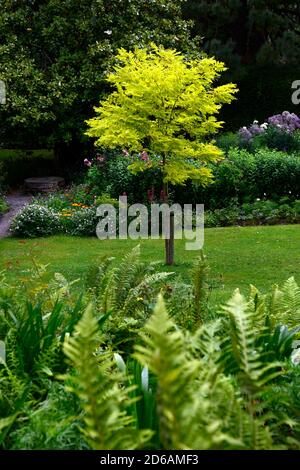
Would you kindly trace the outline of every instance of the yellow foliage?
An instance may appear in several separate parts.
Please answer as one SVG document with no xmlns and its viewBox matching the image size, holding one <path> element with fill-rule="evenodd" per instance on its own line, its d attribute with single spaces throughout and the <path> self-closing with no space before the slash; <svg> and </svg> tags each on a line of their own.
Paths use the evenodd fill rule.
<svg viewBox="0 0 300 470">
<path fill-rule="evenodd" d="M 150 157 L 148 161 L 136 160 L 129 167 L 135 173 L 151 167 L 161 169 L 165 182 L 176 184 L 183 184 L 190 178 L 202 183 L 207 184 L 212 177 L 211 172 L 206 168 L 207 164 L 222 159 L 222 153 L 212 142 L 208 142 L 207 136 L 215 134 L 223 124 L 215 118 L 223 103 L 231 103 L 238 88 L 232 83 L 214 87 L 214 82 L 226 68 L 224 64 L 212 58 L 190 60 L 174 50 L 169 50 L 152 44 L 149 49 L 135 49 L 132 53 L 120 48 L 117 57 L 117 64 L 107 80 L 115 90 L 95 109 L 97 116 L 87 121 L 89 127 L 87 134 L 96 139 L 96 145 L 108 148 L 126 148 L 132 153 L 147 151 Z"/>
</svg>

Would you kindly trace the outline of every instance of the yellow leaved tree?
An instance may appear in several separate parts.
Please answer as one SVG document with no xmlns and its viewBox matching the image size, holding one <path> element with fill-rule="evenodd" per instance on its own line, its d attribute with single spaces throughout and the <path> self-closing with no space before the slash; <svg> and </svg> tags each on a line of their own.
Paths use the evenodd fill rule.
<svg viewBox="0 0 300 470">
<path fill-rule="evenodd" d="M 231 103 L 238 88 L 231 83 L 215 87 L 215 81 L 226 68 L 224 64 L 212 58 L 205 57 L 196 59 L 189 59 L 179 52 L 151 44 L 147 50 L 137 48 L 130 52 L 120 49 L 116 58 L 117 64 L 107 78 L 114 90 L 95 110 L 97 116 L 87 121 L 89 127 L 87 135 L 96 138 L 95 145 L 112 149 L 126 149 L 134 157 L 128 168 L 135 174 L 150 168 L 157 168 L 162 172 L 164 202 L 168 202 L 168 189 L 169 183 L 173 185 L 184 184 L 190 179 L 202 185 L 208 185 L 214 178 L 208 164 L 222 159 L 222 152 L 210 138 L 222 127 L 223 122 L 217 120 L 216 116 L 224 103 Z M 173 264 L 174 240 L 166 238 L 166 264 Z"/>
</svg>

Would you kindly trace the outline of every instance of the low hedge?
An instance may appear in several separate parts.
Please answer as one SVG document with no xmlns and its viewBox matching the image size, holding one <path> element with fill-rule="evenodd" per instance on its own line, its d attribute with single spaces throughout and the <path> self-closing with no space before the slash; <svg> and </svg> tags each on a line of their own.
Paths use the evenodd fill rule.
<svg viewBox="0 0 300 470">
<path fill-rule="evenodd" d="M 240 204 L 254 201 L 257 199 L 271 199 L 278 202 L 282 197 L 287 197 L 294 200 L 300 198 L 300 155 L 296 154 L 288 154 L 274 150 L 266 149 L 261 149 L 254 153 L 233 148 L 228 151 L 228 156 L 221 162 L 212 166 L 214 177 L 214 182 L 205 188 L 190 183 L 185 187 L 178 187 L 174 188 L 174 198 L 176 202 L 185 203 L 204 203 L 207 209 L 213 209 L 226 207 L 230 205 L 234 202 Z"/>
<path fill-rule="evenodd" d="M 182 204 L 186 203 L 195 204 L 203 203 L 207 209 L 223 208 L 233 204 L 241 204 L 254 201 L 258 198 L 278 201 L 283 197 L 288 197 L 295 200 L 300 198 L 300 153 L 289 153 L 267 148 L 262 148 L 253 152 L 248 150 L 230 147 L 223 161 L 210 166 L 214 175 L 214 182 L 205 188 L 189 182 L 184 186 L 170 187 L 170 194 L 173 201 Z M 137 175 L 132 175 L 127 168 L 129 163 L 127 158 L 116 153 L 104 155 L 104 162 L 94 164 L 87 171 L 86 182 L 97 195 L 106 192 L 116 199 L 122 194 L 126 193 L 129 202 L 147 202 L 150 193 L 154 200 L 159 200 L 162 183 L 160 174 L 151 169 Z"/>
<path fill-rule="evenodd" d="M 300 200 L 291 201 L 286 198 L 284 198 L 278 202 L 269 200 L 258 200 L 253 203 L 245 203 L 239 206 L 231 206 L 221 209 L 217 209 L 213 211 L 205 211 L 205 227 L 207 228 L 211 227 L 242 226 L 272 225 L 281 224 L 291 224 L 300 223 Z"/>
</svg>

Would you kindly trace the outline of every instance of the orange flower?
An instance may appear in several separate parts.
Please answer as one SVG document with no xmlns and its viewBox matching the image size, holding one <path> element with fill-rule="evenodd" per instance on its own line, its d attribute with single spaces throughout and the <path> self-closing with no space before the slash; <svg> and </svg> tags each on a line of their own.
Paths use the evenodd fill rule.
<svg viewBox="0 0 300 470">
<path fill-rule="evenodd" d="M 67 213 L 65 209 L 64 212 L 62 212 L 59 214 L 63 217 L 68 217 L 72 216 L 72 214 L 69 210 Z"/>
</svg>

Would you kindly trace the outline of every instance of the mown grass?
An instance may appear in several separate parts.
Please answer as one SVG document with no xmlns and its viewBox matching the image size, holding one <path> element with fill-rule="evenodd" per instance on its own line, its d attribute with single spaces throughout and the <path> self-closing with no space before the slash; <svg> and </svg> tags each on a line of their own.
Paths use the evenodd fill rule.
<svg viewBox="0 0 300 470">
<path fill-rule="evenodd" d="M 296 280 L 300 282 L 300 227 L 296 225 L 280 225 L 278 226 L 214 228 L 205 230 L 205 238 L 204 251 L 208 258 L 211 269 L 209 283 L 212 301 L 222 301 L 228 298 L 232 291 L 238 287 L 246 293 L 250 284 L 254 284 L 264 292 L 275 283 L 281 283 L 291 276 L 295 276 Z M 84 279 L 89 269 L 97 264 L 102 257 L 107 256 L 120 258 L 139 242 L 131 240 L 109 240 L 101 241 L 95 238 L 74 238 L 62 236 L 41 239 L 23 240 L 8 238 L 0 240 L 0 270 L 7 269 L 10 276 L 21 276 L 23 270 L 32 266 L 32 258 L 43 264 L 49 264 L 49 275 L 55 272 L 61 272 L 70 280 L 77 278 Z M 185 251 L 185 240 L 176 240 L 175 251 L 176 265 L 171 268 L 164 267 L 164 246 L 162 240 L 140 240 L 142 260 L 148 261 L 160 261 L 159 269 L 175 271 L 184 277 L 188 277 L 188 272 L 197 256 L 198 251 Z"/>
</svg>

